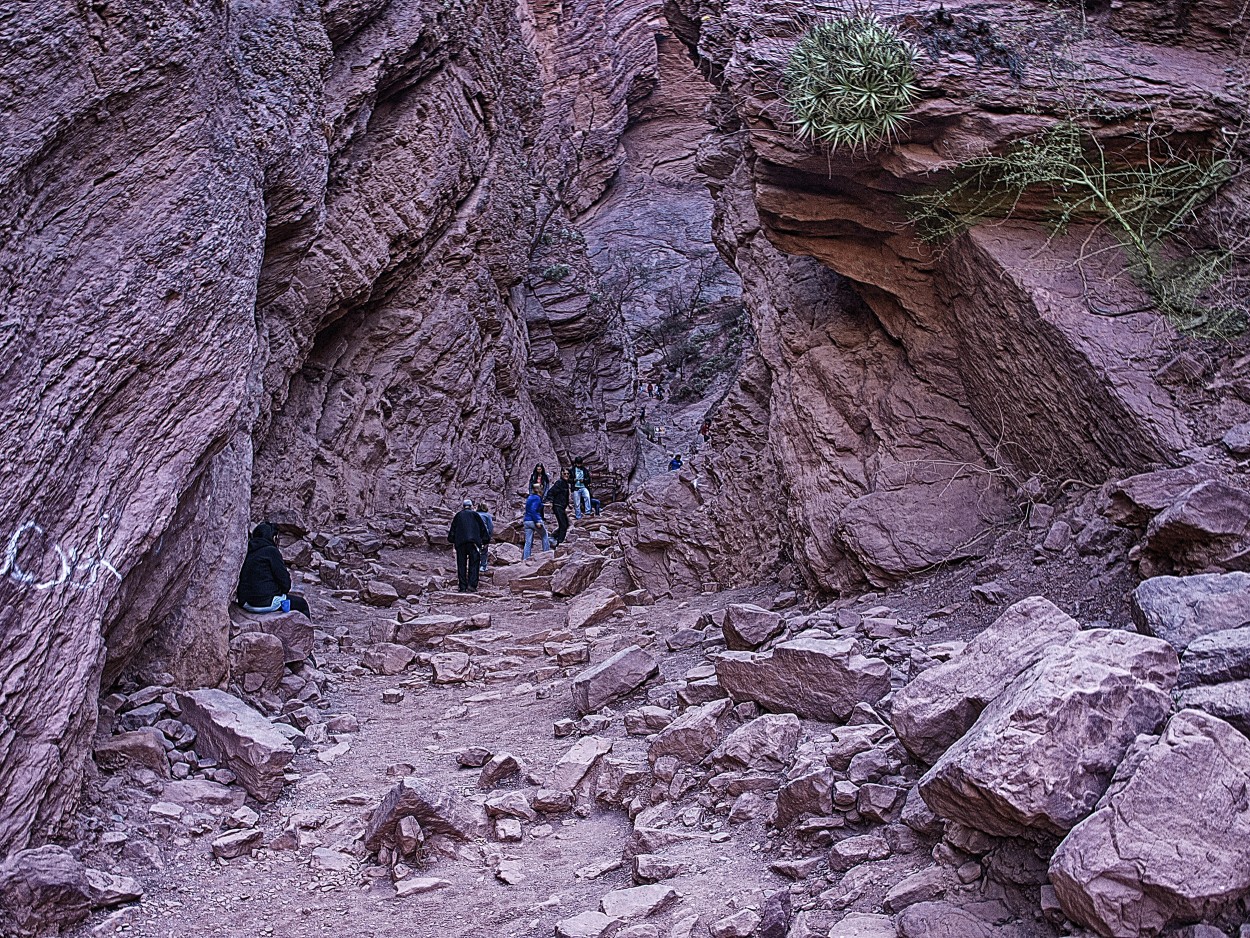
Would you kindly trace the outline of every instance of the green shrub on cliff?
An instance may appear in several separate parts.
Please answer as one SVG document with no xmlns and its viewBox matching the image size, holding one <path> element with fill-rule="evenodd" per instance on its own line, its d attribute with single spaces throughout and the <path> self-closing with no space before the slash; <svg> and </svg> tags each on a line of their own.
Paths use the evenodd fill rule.
<svg viewBox="0 0 1250 938">
<path fill-rule="evenodd" d="M 917 97 L 916 50 L 898 32 L 869 9 L 858 9 L 853 13 L 816 24 L 802 36 L 789 57 L 783 77 L 784 96 L 799 137 L 828 145 L 832 149 L 867 149 L 897 135 Z"/>
<path fill-rule="evenodd" d="M 1248 305 L 1243 284 L 1229 276 L 1238 252 L 1206 233 L 1198 231 L 1202 208 L 1235 173 L 1233 161 L 1223 152 L 1179 152 L 1150 127 L 1132 144 L 1115 153 L 1075 120 L 1063 120 L 1045 131 L 1019 140 L 1005 151 L 968 160 L 954 169 L 955 181 L 941 189 L 908 197 L 912 219 L 924 241 L 942 241 L 982 221 L 1015 217 L 1038 218 L 1060 231 L 1077 222 L 1107 229 L 1124 248 L 1128 272 L 1157 308 L 1183 331 L 1193 335 L 1226 336 L 1245 330 Z M 1106 316 L 1144 310 L 1105 311 L 1090 297 L 1090 310 Z"/>
</svg>

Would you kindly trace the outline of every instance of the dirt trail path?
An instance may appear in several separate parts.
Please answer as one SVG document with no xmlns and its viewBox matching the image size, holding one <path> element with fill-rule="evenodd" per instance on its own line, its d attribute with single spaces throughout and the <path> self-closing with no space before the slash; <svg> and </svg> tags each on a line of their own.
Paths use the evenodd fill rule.
<svg viewBox="0 0 1250 938">
<path fill-rule="evenodd" d="M 552 732 L 556 720 L 579 719 L 570 698 L 570 681 L 586 664 L 557 669 L 543 644 L 566 633 L 566 602 L 487 586 L 477 597 L 436 594 L 429 612 L 490 613 L 491 629 L 455 637 L 442 648 L 468 646 L 485 679 L 442 686 L 431 683 L 431 668 L 416 662 L 403 674 L 381 677 L 359 667 L 359 647 L 390 612 L 335 599 L 325 589 L 309 588 L 321 630 L 349 629 L 358 650 L 323 652 L 318 663 L 334 677 L 325 715 L 354 714 L 360 725 L 357 732 L 332 736 L 318 749 L 350 748 L 327 763 L 327 753 L 302 752 L 290 766 L 299 777 L 273 805 L 258 806 L 266 845 L 290 828 L 299 829 L 299 849 L 261 848 L 248 857 L 216 861 L 209 850 L 216 826 L 197 835 L 175 822 L 156 822 L 146 813 L 160 793 L 120 787 L 106 796 L 114 823 L 150 838 L 157 850 L 102 848 L 87 861 L 138 877 L 147 890 L 142 904 L 90 922 L 77 934 L 268 936 L 550 936 L 559 920 L 596 908 L 605 892 L 635 885 L 623 853 L 632 830 L 626 811 L 591 803 L 526 822 L 520 843 L 501 843 L 494 838 L 460 847 L 458 857 L 427 852 L 406 877 L 434 877 L 448 882 L 430 893 L 397 898 L 390 870 L 365 853 L 359 838 L 367 814 L 407 770 L 480 802 L 488 793 L 478 788 L 479 768 L 460 768 L 456 754 L 471 747 L 514 754 L 526 768 L 493 790 L 523 789 L 531 794 L 582 733 L 561 739 Z M 705 922 L 754 905 L 784 883 L 766 868 L 773 851 L 761 820 L 733 825 L 700 809 L 692 793 L 679 824 L 697 837 L 664 852 L 686 868 L 672 883 L 681 901 L 646 920 L 635 935 L 683 934 L 695 912 Z M 613 742 L 612 755 L 645 758 L 646 740 L 626 735 L 621 713 L 655 697 L 672 699 L 672 683 L 705 660 L 701 649 L 670 653 L 664 641 L 680 625 L 737 597 L 719 593 L 692 604 L 667 602 L 623 612 L 573 638 L 590 641 L 592 663 L 636 642 L 659 657 L 661 674 L 628 698 L 601 712 L 610 718 L 591 730 Z M 382 691 L 396 686 L 406 691 L 402 703 L 383 704 Z M 494 875 L 501 863 L 512 885 Z"/>
</svg>

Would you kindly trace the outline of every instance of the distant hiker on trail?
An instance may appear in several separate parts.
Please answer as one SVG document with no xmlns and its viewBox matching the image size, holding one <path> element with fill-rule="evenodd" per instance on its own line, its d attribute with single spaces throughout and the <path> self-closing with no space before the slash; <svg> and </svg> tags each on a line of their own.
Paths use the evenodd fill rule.
<svg viewBox="0 0 1250 938">
<path fill-rule="evenodd" d="M 575 457 L 569 477 L 572 488 L 573 501 L 575 512 L 575 518 L 580 519 L 584 514 L 589 515 L 592 510 L 591 497 L 589 487 L 590 474 L 583 463 L 583 457 Z"/>
<path fill-rule="evenodd" d="M 537 463 L 531 475 L 529 482 L 529 489 L 532 490 L 533 486 L 537 484 L 541 486 L 540 494 L 545 495 L 550 485 L 550 482 L 543 463 Z"/>
<path fill-rule="evenodd" d="M 290 593 L 292 581 L 277 544 L 277 532 L 274 526 L 264 521 L 255 527 L 249 540 L 246 557 L 240 572 L 237 589 L 237 601 L 247 612 L 264 613 L 295 610 L 311 619 L 309 605 L 302 595 Z"/>
<path fill-rule="evenodd" d="M 464 499 L 461 510 L 453 517 L 447 538 L 455 547 L 457 558 L 458 592 L 477 592 L 478 585 L 480 557 L 483 547 L 489 543 L 490 538 L 481 516 L 474 510 L 472 499 Z"/>
<path fill-rule="evenodd" d="M 536 529 L 542 531 L 542 551 L 550 550 L 549 540 L 542 514 L 543 498 L 540 485 L 536 482 L 531 488 L 531 494 L 526 498 L 523 525 L 525 532 L 525 536 L 523 552 L 523 560 L 527 560 L 531 557 L 533 540 Z"/>
<path fill-rule="evenodd" d="M 493 537 L 493 517 L 487 505 L 484 501 L 479 501 L 477 507 L 477 511 L 483 522 L 487 533 L 487 539 L 483 545 L 480 556 L 480 572 L 488 572 L 488 547 L 490 542 Z"/>
<path fill-rule="evenodd" d="M 709 439 L 711 426 L 711 418 L 705 418 L 700 428 L 699 433 L 705 443 L 707 443 Z"/>
<path fill-rule="evenodd" d="M 569 524 L 567 511 L 571 495 L 567 469 L 562 469 L 559 477 L 547 491 L 546 498 L 551 504 L 557 520 L 557 527 L 552 542 L 553 549 L 563 543 L 567 535 Z"/>
<path fill-rule="evenodd" d="M 669 471 L 679 471 L 682 467 L 682 458 L 680 454 L 675 453 L 671 455 L 669 466 Z"/>
</svg>

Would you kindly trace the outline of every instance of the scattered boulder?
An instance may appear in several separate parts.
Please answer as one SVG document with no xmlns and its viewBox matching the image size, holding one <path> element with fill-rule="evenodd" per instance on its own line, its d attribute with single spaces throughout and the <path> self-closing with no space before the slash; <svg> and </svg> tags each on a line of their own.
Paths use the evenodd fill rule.
<svg viewBox="0 0 1250 938">
<path fill-rule="evenodd" d="M 197 731 L 199 751 L 214 757 L 233 772 L 250 795 L 260 801 L 269 802 L 277 798 L 285 783 L 284 770 L 295 754 L 294 746 L 262 716 L 237 698 L 218 689 L 207 688 L 178 694 L 177 699 L 182 711 L 181 719 Z"/>
<path fill-rule="evenodd" d="M 1140 632 L 1166 640 L 1181 652 L 1202 635 L 1241 627 L 1250 623 L 1250 573 L 1235 572 L 1223 574 L 1204 574 L 1181 577 L 1159 576 L 1145 580 L 1134 589 L 1131 599 L 1131 615 Z"/>
<path fill-rule="evenodd" d="M 94 905 L 85 866 L 65 849 L 54 844 L 37 848 L 19 851 L 8 857 L 0 868 L 0 925 L 7 925 L 18 934 L 33 934 L 74 925 L 87 917 Z M 8 934 L 8 929 L 0 929 L 3 933 Z"/>
<path fill-rule="evenodd" d="M 590 586 L 603 568 L 605 557 L 575 553 L 551 577 L 551 592 L 557 596 L 574 596 L 580 594 Z"/>
<path fill-rule="evenodd" d="M 1177 684 L 1180 689 L 1205 684 L 1212 684 L 1250 679 L 1250 628 L 1235 628 L 1202 635 L 1189 643 L 1181 658 L 1181 668 Z"/>
<path fill-rule="evenodd" d="M 1218 470 L 1213 464 L 1202 463 L 1175 469 L 1169 469 L 1137 475 L 1105 485 L 1098 499 L 1098 511 L 1113 522 L 1126 526 L 1144 527 L 1155 514 L 1169 506 L 1188 490 L 1199 484 L 1220 478 Z"/>
<path fill-rule="evenodd" d="M 485 836 L 487 827 L 484 811 L 466 800 L 455 790 L 439 788 L 425 778 L 410 776 L 403 779 L 392 788 L 373 812 L 364 834 L 364 844 L 369 851 L 376 852 L 383 846 L 392 846 L 396 841 L 396 829 L 402 818 L 409 817 L 415 818 L 423 830 L 464 840 Z"/>
<path fill-rule="evenodd" d="M 1243 569 L 1250 561 L 1250 492 L 1221 481 L 1203 482 L 1188 490 L 1149 523 L 1142 545 L 1141 565 L 1143 574 L 1174 573 L 1195 573 Z"/>
<path fill-rule="evenodd" d="M 660 884 L 651 884 L 615 890 L 604 895 L 601 901 L 601 909 L 604 914 L 619 920 L 626 920 L 649 917 L 661 911 L 678 900 L 678 893 L 671 887 Z"/>
<path fill-rule="evenodd" d="M 855 705 L 863 701 L 875 703 L 890 690 L 889 667 L 884 661 L 855 654 L 853 640 L 830 640 L 808 637 L 781 643 L 767 653 L 728 651 L 715 655 L 716 672 L 719 683 L 735 702 L 753 701 L 774 712 L 791 712 L 805 718 L 829 721 L 847 719 Z"/>
<path fill-rule="evenodd" d="M 587 591 L 579 595 L 570 602 L 567 611 L 567 623 L 570 628 L 587 628 L 598 624 L 609 618 L 614 612 L 625 609 L 625 605 L 619 594 L 607 587 L 598 587 Z"/>
<path fill-rule="evenodd" d="M 653 766 L 661 757 L 671 756 L 679 762 L 694 765 L 701 761 L 715 749 L 720 718 L 730 709 L 730 701 L 722 699 L 688 710 L 679 718 L 655 735 L 648 748 L 648 759 Z"/>
<path fill-rule="evenodd" d="M 256 829 L 235 829 L 227 832 L 213 840 L 211 847 L 214 857 L 221 859 L 231 859 L 250 854 L 251 850 L 259 845 L 263 836 L 263 831 Z"/>
<path fill-rule="evenodd" d="M 431 639 L 437 637 L 443 637 L 465 631 L 475 627 L 474 620 L 469 617 L 444 614 L 436 614 L 413 618 L 406 621 L 397 621 L 394 633 L 394 641 L 399 644 L 411 646 L 416 645 L 423 645 Z"/>
<path fill-rule="evenodd" d="M 1250 421 L 1232 426 L 1224 435 L 1221 441 L 1231 454 L 1238 457 L 1245 457 L 1250 456 Z"/>
<path fill-rule="evenodd" d="M 996 930 L 988 923 L 965 909 L 944 901 L 916 903 L 903 910 L 895 920 L 898 938 L 995 938 Z"/>
<path fill-rule="evenodd" d="M 827 938 L 897 938 L 897 932 L 893 922 L 889 916 L 869 913 L 853 913 L 847 915 L 829 930 Z"/>
<path fill-rule="evenodd" d="M 270 633 L 257 631 L 241 633 L 230 642 L 232 678 L 249 694 L 265 691 L 272 693 L 277 691 L 286 672 L 286 658 L 284 646 L 280 638 Z"/>
<path fill-rule="evenodd" d="M 112 771 L 132 765 L 147 768 L 163 778 L 170 778 L 170 764 L 159 732 L 150 728 L 121 733 L 103 740 L 96 745 L 93 752 L 96 763 L 103 769 Z"/>
<path fill-rule="evenodd" d="M 1198 709 L 1228 722 L 1244 733 L 1250 735 L 1250 680 L 1240 680 L 1211 685 L 1202 685 L 1186 689 L 1178 695 L 1177 703 L 1180 707 Z"/>
<path fill-rule="evenodd" d="M 1034 664 L 1051 648 L 1064 643 L 1079 631 L 1079 624 L 1043 597 L 1031 597 L 1014 604 L 952 659 L 924 671 L 894 696 L 891 719 L 899 739 L 913 755 L 930 765 L 971 727 L 988 704 L 998 697 L 1019 674 Z"/>
<path fill-rule="evenodd" d="M 361 600 L 368 605 L 385 608 L 390 606 L 399 600 L 399 594 L 396 588 L 390 583 L 379 580 L 370 580 L 364 586 L 360 593 Z"/>
<path fill-rule="evenodd" d="M 784 769 L 794 756 L 801 731 L 800 720 L 794 714 L 767 714 L 749 722 L 731 733 L 713 755 L 714 761 L 719 765 L 741 769 L 750 768 L 759 768 L 770 770 Z"/>
<path fill-rule="evenodd" d="M 471 660 L 469 655 L 462 652 L 447 652 L 432 655 L 430 659 L 433 683 L 441 685 L 466 682 L 470 678 Z"/>
<path fill-rule="evenodd" d="M 1161 736 L 1149 742 L 1136 759 L 1126 760 L 1095 812 L 1074 828 L 1055 852 L 1050 865 L 1050 879 L 1066 916 L 1108 938 L 1132 938 L 1159 933 L 1169 922 L 1211 918 L 1225 906 L 1250 892 L 1250 813 L 1245 802 L 1250 785 L 1250 740 L 1222 720 L 1191 709 L 1175 713 Z"/>
<path fill-rule="evenodd" d="M 612 740 L 596 736 L 586 736 L 579 740 L 558 761 L 547 781 L 546 787 L 557 792 L 571 792 L 575 790 L 599 759 L 611 751 L 613 745 Z"/>
<path fill-rule="evenodd" d="M 632 692 L 642 684 L 658 670 L 657 660 L 639 646 L 631 645 L 602 662 L 584 671 L 573 679 L 571 686 L 573 703 L 580 714 L 593 713 L 609 703 Z"/>
<path fill-rule="evenodd" d="M 783 630 L 785 620 L 778 614 L 753 604 L 731 604 L 726 607 L 722 630 L 727 648 L 734 650 L 753 650 Z"/>
<path fill-rule="evenodd" d="M 361 665 L 375 673 L 383 675 L 394 675 L 404 672 L 416 656 L 416 652 L 406 645 L 386 642 L 380 642 L 366 648 L 362 657 Z"/>
<path fill-rule="evenodd" d="M 558 923 L 555 928 L 556 938 L 610 938 L 618 932 L 621 926 L 619 921 L 601 912 L 593 911 L 586 911 Z"/>
<path fill-rule="evenodd" d="M 1160 640 L 1123 631 L 1096 629 L 1077 633 L 1066 645 L 1043 658 L 993 701 L 965 736 L 946 752 L 920 782 L 921 795 L 936 815 L 994 836 L 1034 838 L 1065 834 L 1094 807 L 1135 736 L 1154 731 L 1172 707 L 1169 693 L 1180 667 L 1173 648 Z"/>
<path fill-rule="evenodd" d="M 304 661 L 313 653 L 315 642 L 314 629 L 309 619 L 297 612 L 258 614 L 249 613 L 234 604 L 230 609 L 230 617 L 241 633 L 262 632 L 277 636 L 283 645 L 286 664 L 296 664 Z"/>
</svg>

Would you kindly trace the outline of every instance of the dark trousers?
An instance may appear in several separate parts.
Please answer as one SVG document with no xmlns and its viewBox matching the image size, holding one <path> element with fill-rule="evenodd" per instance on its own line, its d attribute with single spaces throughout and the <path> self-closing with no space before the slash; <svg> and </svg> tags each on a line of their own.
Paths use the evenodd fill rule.
<svg viewBox="0 0 1250 938">
<path fill-rule="evenodd" d="M 307 601 L 303 595 L 294 593 L 288 593 L 288 599 L 292 610 L 301 613 L 307 618 L 311 619 L 310 607 Z"/>
<path fill-rule="evenodd" d="M 554 538 L 557 545 L 563 542 L 567 534 L 569 523 L 567 508 L 553 504 L 553 508 L 557 521 L 557 528 L 554 534 Z"/>
<path fill-rule="evenodd" d="M 478 544 L 471 542 L 456 544 L 458 584 L 459 592 L 476 591 L 478 587 L 480 556 Z"/>
</svg>

